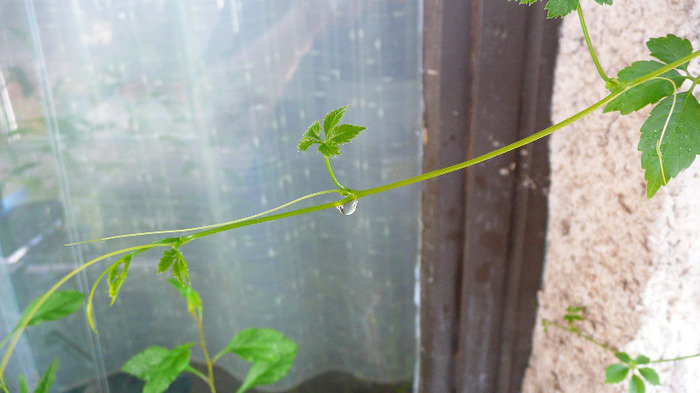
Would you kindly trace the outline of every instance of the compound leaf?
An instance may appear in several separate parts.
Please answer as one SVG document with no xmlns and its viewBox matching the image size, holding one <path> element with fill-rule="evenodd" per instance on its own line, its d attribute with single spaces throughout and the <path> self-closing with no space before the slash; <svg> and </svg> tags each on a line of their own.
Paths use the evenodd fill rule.
<svg viewBox="0 0 700 393">
<path fill-rule="evenodd" d="M 323 122 L 323 127 L 325 135 L 324 140 L 321 140 L 320 122 L 316 121 L 309 127 L 300 140 L 298 147 L 299 151 L 304 151 L 314 144 L 319 143 L 319 152 L 326 157 L 330 157 L 340 155 L 340 144 L 349 142 L 359 134 L 365 127 L 348 124 L 338 124 L 344 115 L 349 105 L 334 110 L 326 115 Z"/>
<path fill-rule="evenodd" d="M 143 393 L 160 393 L 165 391 L 175 380 L 180 373 L 186 369 L 189 365 L 191 354 L 190 347 L 194 344 L 185 344 L 170 350 L 157 346 L 150 347 L 134 356 L 126 362 L 122 368 L 122 371 L 133 375 L 145 381 L 145 385 L 143 389 Z"/>
<path fill-rule="evenodd" d="M 38 385 L 34 392 L 35 393 L 49 393 L 52 386 L 55 381 L 57 371 L 59 363 L 59 359 L 55 359 L 49 366 L 40 380 Z"/>
<path fill-rule="evenodd" d="M 659 376 L 655 370 L 651 368 L 647 367 L 642 367 L 644 368 L 639 368 L 639 371 L 643 378 L 648 382 L 653 385 L 660 385 L 660 380 Z"/>
<path fill-rule="evenodd" d="M 650 39 L 646 44 L 652 56 L 667 64 L 669 64 L 686 56 L 692 53 L 692 46 L 689 40 L 678 37 L 672 34 L 669 34 L 664 37 L 654 38 Z M 687 71 L 688 63 L 685 63 L 677 68 Z"/>
<path fill-rule="evenodd" d="M 78 291 L 72 290 L 62 291 L 53 293 L 39 308 L 29 320 L 27 323 L 28 326 L 36 326 L 45 322 L 59 320 L 73 313 L 81 308 L 85 300 L 86 295 Z M 41 298 L 37 298 L 28 305 L 23 314 L 15 330 L 28 318 L 28 314 L 35 306 Z"/>
<path fill-rule="evenodd" d="M 626 365 L 620 364 L 612 364 L 607 367 L 605 372 L 606 374 L 605 383 L 618 383 L 624 380 L 630 368 Z"/>
<path fill-rule="evenodd" d="M 172 273 L 174 278 L 184 285 L 190 282 L 188 271 L 188 266 L 185 258 L 181 251 L 175 247 L 170 248 L 172 249 L 165 250 L 159 262 L 157 273 L 159 274 L 164 272 L 171 268 L 172 268 Z"/>
<path fill-rule="evenodd" d="M 661 186 L 666 185 L 671 178 L 677 176 L 681 170 L 689 167 L 700 152 L 700 105 L 693 95 L 687 92 L 676 95 L 674 107 L 674 96 L 667 97 L 652 110 L 648 118 L 641 127 L 641 136 L 638 148 L 642 153 L 641 164 L 645 171 L 645 178 L 647 182 L 647 197 L 651 199 Z M 661 160 L 657 151 L 657 144 L 660 140 L 659 150 L 661 154 Z M 669 114 L 673 105 L 673 112 L 669 119 Z"/>
<path fill-rule="evenodd" d="M 633 375 L 630 381 L 629 389 L 629 393 L 645 393 L 645 385 L 643 379 L 636 375 Z"/>
<path fill-rule="evenodd" d="M 663 79 L 654 79 L 633 88 L 625 92 L 606 105 L 603 112 L 619 111 L 624 115 L 640 109 L 649 104 L 655 103 L 664 97 L 671 95 L 675 92 L 674 85 L 667 80 Z M 618 72 L 618 79 L 621 81 L 630 81 L 654 71 L 665 65 L 656 61 L 638 61 Z M 683 81 L 683 77 L 675 70 L 671 70 L 659 76 L 672 80 L 676 87 L 680 87 Z"/>
<path fill-rule="evenodd" d="M 222 352 L 234 353 L 246 361 L 253 363 L 242 385 L 235 393 L 241 393 L 256 386 L 275 383 L 288 373 L 294 361 L 298 348 L 297 344 L 276 330 L 267 328 L 251 328 L 242 331 L 236 335 Z"/>
</svg>

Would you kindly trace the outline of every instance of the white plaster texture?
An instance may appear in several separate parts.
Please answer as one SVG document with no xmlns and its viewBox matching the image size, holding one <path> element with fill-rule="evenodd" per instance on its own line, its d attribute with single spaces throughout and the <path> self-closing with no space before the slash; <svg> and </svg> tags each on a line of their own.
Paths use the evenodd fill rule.
<svg viewBox="0 0 700 393">
<path fill-rule="evenodd" d="M 644 354 L 652 358 L 668 358 L 700 352 L 700 160 L 660 190 L 652 200 L 647 199 L 637 146 L 640 127 L 649 112 L 648 108 L 627 116 L 598 112 L 555 134 L 550 138 L 551 180 L 547 249 L 543 288 L 539 297 L 539 318 L 560 321 L 568 305 L 585 307 L 586 321 L 581 324 L 583 330 L 600 340 L 632 354 Z M 700 3 L 692 0 L 616 0 L 613 6 L 601 6 L 590 0 L 581 0 L 587 24 L 602 65 L 610 76 L 635 60 L 650 60 L 645 44 L 648 39 L 672 33 L 691 40 L 695 49 L 700 49 Z M 545 334 L 539 322 L 533 337 L 533 351 L 522 389 L 525 393 L 627 392 L 627 385 L 607 385 L 603 383 L 605 366 L 617 361 L 610 353 L 570 333 L 551 328 Z M 553 122 L 559 121 L 590 105 L 608 94 L 588 55 L 577 17 L 573 14 L 565 18 L 561 33 L 552 109 Z M 648 388 L 647 392 L 700 392 L 700 357 L 683 361 L 656 365 L 663 385 Z M 691 69 L 697 74 L 700 70 L 696 60 Z"/>
</svg>

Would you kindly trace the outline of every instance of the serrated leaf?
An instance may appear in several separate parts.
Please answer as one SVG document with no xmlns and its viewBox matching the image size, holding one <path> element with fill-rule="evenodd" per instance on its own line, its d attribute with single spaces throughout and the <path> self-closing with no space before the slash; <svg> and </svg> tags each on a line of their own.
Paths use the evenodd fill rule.
<svg viewBox="0 0 700 393">
<path fill-rule="evenodd" d="M 677 95 L 674 109 L 669 120 L 668 116 L 673 105 L 673 96 L 663 99 L 651 112 L 648 118 L 641 127 L 641 136 L 638 148 L 642 153 L 641 165 L 645 170 L 645 178 L 647 182 L 647 197 L 651 199 L 661 186 L 667 184 L 670 179 L 677 176 L 680 171 L 689 167 L 700 152 L 700 105 L 693 95 L 686 91 Z M 663 139 L 660 144 L 661 161 L 657 152 L 657 143 L 663 134 Z"/>
<path fill-rule="evenodd" d="M 339 155 L 341 154 L 339 146 L 335 143 L 331 141 L 329 142 L 325 142 L 319 145 L 319 152 L 326 157 L 330 157 L 334 156 Z"/>
<path fill-rule="evenodd" d="M 175 261 L 177 256 L 176 250 L 173 248 L 164 251 L 162 256 L 159 261 L 157 272 L 159 274 L 169 270 Z"/>
<path fill-rule="evenodd" d="M 62 291 L 53 293 L 39 308 L 29 320 L 27 323 L 28 326 L 36 326 L 45 322 L 59 320 L 73 313 L 81 308 L 85 300 L 86 295 L 78 291 L 72 290 Z M 13 331 L 17 330 L 23 321 L 27 320 L 28 314 L 35 306 L 41 298 L 37 298 L 28 305 L 20 319 L 20 321 Z"/>
<path fill-rule="evenodd" d="M 548 12 L 547 18 L 551 18 L 562 17 L 568 14 L 573 11 L 577 8 L 579 4 L 579 0 L 550 0 L 545 7 Z"/>
<path fill-rule="evenodd" d="M 159 393 L 163 392 L 174 382 L 178 375 L 188 367 L 191 355 L 190 347 L 194 344 L 185 344 L 170 350 L 157 346 L 150 347 L 136 355 L 127 361 L 122 368 L 122 371 L 133 375 L 145 381 L 146 383 L 143 389 L 143 393 Z"/>
<path fill-rule="evenodd" d="M 630 368 L 626 365 L 620 364 L 612 364 L 607 367 L 605 372 L 606 374 L 605 383 L 618 383 L 624 380 Z"/>
<path fill-rule="evenodd" d="M 133 254 L 128 254 L 121 258 L 121 262 L 113 267 L 110 271 L 108 275 L 108 293 L 111 299 L 110 305 L 113 305 L 124 282 L 128 274 L 128 270 L 130 265 Z"/>
<path fill-rule="evenodd" d="M 634 362 L 639 365 L 647 364 L 651 361 L 650 360 L 647 356 L 641 355 L 637 355 L 639 356 L 635 357 Z"/>
<path fill-rule="evenodd" d="M 362 131 L 367 128 L 365 127 L 348 124 L 342 124 L 338 125 L 331 130 L 330 135 L 326 142 L 331 141 L 338 144 L 346 143 L 354 138 Z"/>
<path fill-rule="evenodd" d="M 603 112 L 619 111 L 624 115 L 640 109 L 649 104 L 655 103 L 661 99 L 674 93 L 674 87 L 669 81 L 662 79 L 654 79 L 633 88 L 625 92 L 606 105 Z M 638 61 L 618 72 L 618 79 L 621 81 L 630 81 L 645 75 L 659 69 L 665 65 L 656 61 Z M 680 87 L 683 81 L 683 77 L 675 70 L 671 70 L 659 76 L 672 80 L 676 87 Z"/>
<path fill-rule="evenodd" d="M 630 381 L 629 389 L 629 393 L 645 393 L 645 386 L 644 382 L 639 376 L 635 375 L 633 375 Z"/>
<path fill-rule="evenodd" d="M 616 354 L 615 352 L 615 357 L 621 361 L 626 364 L 629 364 L 631 360 L 631 358 L 627 353 L 621 352 L 617 352 Z"/>
<path fill-rule="evenodd" d="M 236 354 L 246 361 L 253 363 L 242 385 L 236 392 L 241 393 L 256 386 L 275 383 L 288 373 L 294 361 L 298 348 L 297 344 L 276 330 L 267 328 L 251 328 L 242 331 L 235 336 L 222 352 L 228 352 Z"/>
<path fill-rule="evenodd" d="M 330 131 L 337 125 L 345 114 L 346 110 L 351 105 L 349 105 L 336 109 L 327 114 L 324 119 L 323 124 L 323 128 L 325 132 L 326 139 L 328 139 Z"/>
<path fill-rule="evenodd" d="M 181 284 L 186 285 L 190 283 L 190 280 L 188 270 L 188 266 L 183 254 L 177 249 L 177 256 L 172 268 L 173 275 L 175 279 L 179 281 Z"/>
<path fill-rule="evenodd" d="M 686 56 L 692 53 L 692 45 L 689 40 L 678 37 L 672 34 L 669 34 L 664 37 L 654 38 L 650 39 L 646 44 L 652 56 L 667 64 L 669 64 Z M 677 68 L 687 71 L 688 63 L 685 63 Z"/>
<path fill-rule="evenodd" d="M 306 131 L 303 135 L 299 143 L 298 148 L 300 151 L 304 151 L 308 149 L 312 145 L 316 143 L 321 143 L 320 127 L 320 123 L 316 120 Z"/>
<path fill-rule="evenodd" d="M 643 378 L 648 382 L 653 385 L 660 385 L 660 380 L 659 376 L 655 370 L 651 368 L 647 367 L 642 367 L 644 368 L 639 368 L 639 371 Z"/>
<path fill-rule="evenodd" d="M 202 305 L 201 299 L 198 293 L 193 289 L 191 285 L 184 285 L 175 279 L 169 279 L 168 281 L 174 286 L 187 301 L 188 309 L 189 312 L 193 312 L 197 309 L 201 309 Z"/>
<path fill-rule="evenodd" d="M 55 359 L 49 366 L 40 380 L 38 385 L 34 392 L 35 393 L 49 393 L 51 388 L 55 381 L 56 375 L 57 370 L 59 365 L 59 359 Z"/>
</svg>

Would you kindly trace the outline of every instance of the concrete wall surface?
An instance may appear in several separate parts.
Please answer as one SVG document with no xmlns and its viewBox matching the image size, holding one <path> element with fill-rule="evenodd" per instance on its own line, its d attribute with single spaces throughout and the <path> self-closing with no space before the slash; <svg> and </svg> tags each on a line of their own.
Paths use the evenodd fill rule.
<svg viewBox="0 0 700 393">
<path fill-rule="evenodd" d="M 568 305 L 585 307 L 585 320 L 579 327 L 601 341 L 634 355 L 643 354 L 653 359 L 676 357 L 700 352 L 700 160 L 660 190 L 653 199 L 647 200 L 637 144 L 641 126 L 650 111 L 649 107 L 627 116 L 599 111 L 551 136 L 551 183 L 546 263 L 543 288 L 539 297 L 539 318 L 561 321 Z M 651 59 L 645 44 L 648 39 L 672 33 L 690 40 L 696 50 L 700 48 L 700 3 L 692 0 L 615 0 L 614 6 L 601 6 L 590 0 L 581 0 L 589 31 L 603 67 L 610 76 L 634 61 Z M 573 334 L 552 328 L 547 333 L 538 325 L 533 338 L 534 345 L 522 392 L 627 392 L 627 385 L 604 385 L 605 367 L 617 361 L 612 354 Z M 562 27 L 551 118 L 557 122 L 592 104 L 608 94 L 587 52 L 577 16 L 573 13 L 565 18 Z M 661 387 L 647 387 L 647 392 L 700 392 L 700 357 L 683 361 L 653 365 L 661 377 Z M 700 73 L 696 59 L 691 65 L 691 73 Z"/>
</svg>

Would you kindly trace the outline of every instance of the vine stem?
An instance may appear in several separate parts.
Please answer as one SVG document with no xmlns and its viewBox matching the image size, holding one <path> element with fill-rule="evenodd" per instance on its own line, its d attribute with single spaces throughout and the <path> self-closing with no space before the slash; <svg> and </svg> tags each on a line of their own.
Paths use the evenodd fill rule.
<svg viewBox="0 0 700 393">
<path fill-rule="evenodd" d="M 344 186 L 338 181 L 333 172 L 332 169 L 329 158 L 325 156 L 324 155 L 324 159 L 327 170 L 333 182 L 340 190 L 344 191 L 348 191 L 348 188 Z"/>
<path fill-rule="evenodd" d="M 594 338 L 584 333 L 574 326 L 566 326 L 562 325 L 557 322 L 544 319 L 542 321 L 545 326 L 553 326 L 559 329 L 564 331 L 571 332 L 584 339 L 614 354 L 618 352 L 618 350 L 608 345 L 598 341 Z"/>
<path fill-rule="evenodd" d="M 599 74 L 606 84 L 612 82 L 611 80 L 604 71 L 599 61 L 591 40 L 584 18 L 581 6 L 579 1 L 577 8 L 577 12 L 584 37 L 587 47 L 592 58 L 594 64 Z"/>
<path fill-rule="evenodd" d="M 659 359 L 650 361 L 650 363 L 657 363 L 670 362 L 684 360 L 692 358 L 700 357 L 700 352 L 696 354 L 690 355 L 677 357 L 668 359 Z"/>
<path fill-rule="evenodd" d="M 207 369 L 207 383 L 209 387 L 211 393 L 216 393 L 216 389 L 214 381 L 213 367 L 213 363 L 209 355 L 206 344 L 204 335 L 203 326 L 203 313 L 200 307 L 199 309 L 192 310 L 192 315 L 195 320 L 199 334 L 200 341 L 200 345 L 202 349 Z"/>
</svg>

